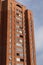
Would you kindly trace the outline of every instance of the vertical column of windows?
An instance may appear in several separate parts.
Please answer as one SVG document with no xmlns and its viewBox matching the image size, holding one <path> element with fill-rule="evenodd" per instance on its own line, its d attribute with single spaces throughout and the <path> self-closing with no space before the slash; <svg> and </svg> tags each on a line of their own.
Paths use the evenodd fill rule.
<svg viewBox="0 0 43 65">
<path fill-rule="evenodd" d="M 12 3 L 10 3 L 10 40 L 9 51 L 9 65 L 12 65 Z"/>
<path fill-rule="evenodd" d="M 18 9 L 16 9 L 16 43 L 15 43 L 17 47 L 16 48 L 16 54 L 17 58 L 16 56 L 16 62 L 22 62 L 24 62 L 23 55 L 23 28 L 22 15 L 22 11 L 21 11 Z M 21 63 L 18 64 L 21 65 L 21 64 Z M 18 57 L 19 55 L 19 59 Z M 24 64 L 22 63 L 22 65 Z M 21 58 L 20 59 L 20 57 L 21 57 Z"/>
</svg>

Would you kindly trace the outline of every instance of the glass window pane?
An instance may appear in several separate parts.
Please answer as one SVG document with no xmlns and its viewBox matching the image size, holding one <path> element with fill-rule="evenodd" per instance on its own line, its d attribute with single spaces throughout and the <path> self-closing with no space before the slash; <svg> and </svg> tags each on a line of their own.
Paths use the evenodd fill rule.
<svg viewBox="0 0 43 65">
<path fill-rule="evenodd" d="M 16 58 L 16 61 L 20 61 L 20 58 Z"/>
</svg>

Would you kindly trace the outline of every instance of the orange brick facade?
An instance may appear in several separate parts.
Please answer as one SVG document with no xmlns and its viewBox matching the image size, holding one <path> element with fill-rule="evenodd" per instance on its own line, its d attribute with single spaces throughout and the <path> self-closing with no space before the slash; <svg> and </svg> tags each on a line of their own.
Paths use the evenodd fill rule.
<svg viewBox="0 0 43 65">
<path fill-rule="evenodd" d="M 13 0 L 0 0 L 0 65 L 36 65 L 36 57 L 35 48 L 34 33 L 34 24 L 32 16 L 32 12 L 31 11 L 26 9 L 26 7 L 17 2 Z"/>
</svg>

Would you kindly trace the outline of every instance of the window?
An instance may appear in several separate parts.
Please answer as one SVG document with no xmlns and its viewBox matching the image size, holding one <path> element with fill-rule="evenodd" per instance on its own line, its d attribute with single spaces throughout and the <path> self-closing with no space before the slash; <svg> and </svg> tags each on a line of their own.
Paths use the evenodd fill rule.
<svg viewBox="0 0 43 65">
<path fill-rule="evenodd" d="M 16 61 L 20 61 L 20 58 L 16 58 Z"/>
<path fill-rule="evenodd" d="M 22 22 L 19 22 L 20 25 L 22 25 Z"/>
<path fill-rule="evenodd" d="M 18 37 L 21 35 L 17 34 L 15 35 Z"/>
<path fill-rule="evenodd" d="M 19 36 L 23 38 L 23 35 L 21 35 Z"/>
<path fill-rule="evenodd" d="M 16 22 L 19 24 L 19 21 Z"/>
<path fill-rule="evenodd" d="M 22 61 L 23 63 L 24 59 L 16 58 L 16 61 Z"/>
<path fill-rule="evenodd" d="M 19 25 L 16 25 L 16 28 L 19 28 Z"/>
<path fill-rule="evenodd" d="M 22 18 L 22 15 L 20 13 L 16 13 L 16 15 Z"/>
<path fill-rule="evenodd" d="M 11 34 L 10 32 L 10 36 L 11 38 Z"/>
<path fill-rule="evenodd" d="M 16 19 L 21 21 L 23 19 L 21 18 L 16 17 Z"/>
<path fill-rule="evenodd" d="M 20 59 L 20 61 L 24 61 L 24 59 Z"/>
<path fill-rule="evenodd" d="M 19 11 L 22 15 L 22 11 L 19 10 Z"/>
<path fill-rule="evenodd" d="M 16 16 L 21 19 L 22 19 L 22 15 L 20 13 L 16 13 Z"/>
<path fill-rule="evenodd" d="M 23 57 L 23 54 L 20 53 L 20 56 Z"/>
<path fill-rule="evenodd" d="M 22 43 L 24 41 L 22 39 L 18 38 L 16 38 L 16 41 Z"/>
<path fill-rule="evenodd" d="M 17 20 L 20 20 L 18 19 L 20 18 L 16 17 Z"/>
<path fill-rule="evenodd" d="M 9 62 L 9 65 L 12 65 L 12 62 Z"/>
<path fill-rule="evenodd" d="M 9 47 L 10 45 L 10 49 L 12 47 L 10 43 Z"/>
<path fill-rule="evenodd" d="M 22 34 L 22 30 L 21 30 L 18 32 Z"/>
<path fill-rule="evenodd" d="M 16 31 L 19 32 L 18 28 Z"/>
<path fill-rule="evenodd" d="M 18 43 L 16 43 L 16 45 L 22 47 L 22 44 Z"/>
<path fill-rule="evenodd" d="M 16 13 L 16 15 L 22 18 L 22 15 L 20 13 Z"/>
<path fill-rule="evenodd" d="M 16 12 L 20 13 L 21 15 L 22 13 L 22 11 L 18 9 L 16 9 Z"/>
<path fill-rule="evenodd" d="M 16 41 L 19 42 L 19 38 L 16 38 Z"/>
<path fill-rule="evenodd" d="M 10 24 L 12 20 L 12 16 L 10 15 Z M 10 11 L 11 12 L 11 11 Z M 10 13 L 11 14 L 11 13 Z"/>
<path fill-rule="evenodd" d="M 17 56 L 19 56 L 19 53 L 17 53 Z"/>
<path fill-rule="evenodd" d="M 19 16 L 19 13 L 16 13 L 17 16 Z"/>
<path fill-rule="evenodd" d="M 9 41 L 11 42 L 11 37 Z"/>
<path fill-rule="evenodd" d="M 16 53 L 17 56 L 19 56 L 23 57 L 23 54 L 19 53 Z"/>
<path fill-rule="evenodd" d="M 10 48 L 9 51 L 10 54 L 12 52 Z"/>
<path fill-rule="evenodd" d="M 18 9 L 15 10 L 18 11 Z"/>
<path fill-rule="evenodd" d="M 30 28 L 30 32 L 32 32 L 32 28 Z"/>
<path fill-rule="evenodd" d="M 10 27 L 10 33 L 12 31 Z"/>
<path fill-rule="evenodd" d="M 20 27 L 19 25 L 20 29 L 23 29 L 21 20 L 20 22 L 18 21 L 16 21 L 18 25 L 19 23 Z"/>
<path fill-rule="evenodd" d="M 21 52 L 23 52 L 23 49 L 21 48 L 16 48 L 16 51 Z"/>
<path fill-rule="evenodd" d="M 20 33 L 21 34 L 22 34 L 22 30 L 17 29 L 16 31 Z M 18 27 L 17 26 L 17 28 L 18 28 Z"/>
<path fill-rule="evenodd" d="M 15 65 L 24 65 L 19 63 L 18 63 Z"/>
<path fill-rule="evenodd" d="M 22 29 L 24 28 L 20 26 L 20 29 Z"/>
<path fill-rule="evenodd" d="M 21 39 L 18 41 L 22 43 L 24 41 Z"/>
<path fill-rule="evenodd" d="M 19 14 L 20 17 L 23 17 L 21 16 L 23 15 Z"/>
<path fill-rule="evenodd" d="M 12 60 L 12 56 L 9 56 L 9 60 Z"/>
</svg>

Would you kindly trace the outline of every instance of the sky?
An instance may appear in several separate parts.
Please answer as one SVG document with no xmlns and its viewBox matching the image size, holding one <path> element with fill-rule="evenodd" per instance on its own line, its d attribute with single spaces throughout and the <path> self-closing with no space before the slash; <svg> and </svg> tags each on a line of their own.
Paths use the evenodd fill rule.
<svg viewBox="0 0 43 65">
<path fill-rule="evenodd" d="M 33 14 L 34 24 L 35 29 L 34 27 L 35 33 L 35 40 L 36 52 L 36 59 L 37 65 L 43 65 L 43 0 L 15 0 L 21 3 L 27 7 L 25 8 L 32 10 Z"/>
</svg>

